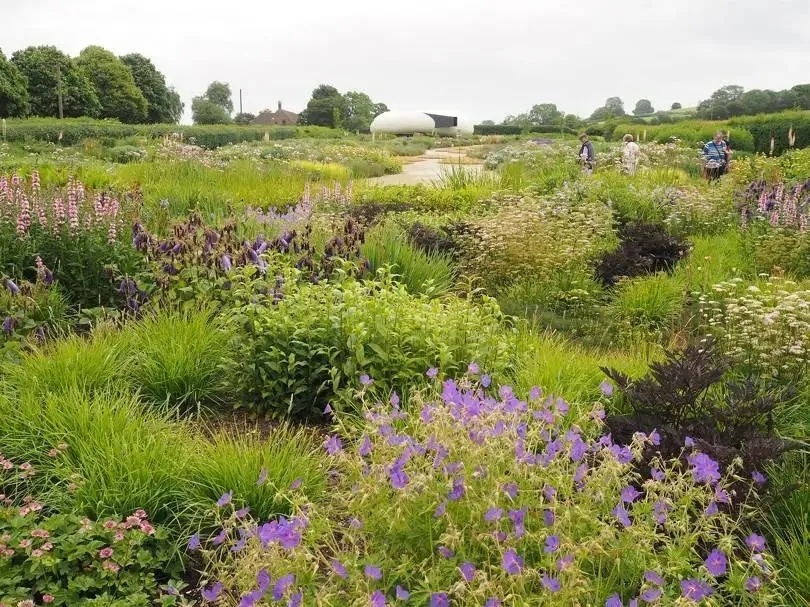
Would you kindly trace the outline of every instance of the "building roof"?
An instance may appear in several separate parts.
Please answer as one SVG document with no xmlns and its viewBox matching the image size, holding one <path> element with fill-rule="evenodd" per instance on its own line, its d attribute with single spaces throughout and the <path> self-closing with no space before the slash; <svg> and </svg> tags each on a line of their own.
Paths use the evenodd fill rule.
<svg viewBox="0 0 810 607">
<path fill-rule="evenodd" d="M 274 112 L 268 109 L 261 111 L 254 120 L 254 124 L 281 125 L 293 125 L 297 123 L 298 117 L 298 113 L 283 109 L 280 102 L 278 102 L 278 109 Z"/>
</svg>

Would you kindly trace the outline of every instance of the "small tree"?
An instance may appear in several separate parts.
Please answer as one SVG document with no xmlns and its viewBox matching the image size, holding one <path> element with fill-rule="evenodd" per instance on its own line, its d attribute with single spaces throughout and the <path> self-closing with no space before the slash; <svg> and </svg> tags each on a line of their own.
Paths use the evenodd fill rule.
<svg viewBox="0 0 810 607">
<path fill-rule="evenodd" d="M 682 104 L 678 102 L 674 102 L 671 106 L 671 110 L 678 110 L 682 109 Z"/>
<path fill-rule="evenodd" d="M 633 114 L 637 116 L 643 116 L 650 115 L 654 113 L 654 109 L 649 99 L 641 99 L 637 101 L 637 102 L 633 111 Z"/>
<path fill-rule="evenodd" d="M 255 118 L 255 114 L 244 112 L 237 114 L 234 118 L 234 123 L 241 125 L 248 125 L 252 124 Z"/>
<path fill-rule="evenodd" d="M 202 96 L 197 96 L 192 101 L 192 118 L 195 124 L 226 124 L 232 121 L 226 109 Z"/>
<path fill-rule="evenodd" d="M 233 110 L 232 93 L 229 84 L 217 81 L 213 81 L 208 87 L 204 96 L 209 101 L 223 108 L 229 115 Z"/>
</svg>

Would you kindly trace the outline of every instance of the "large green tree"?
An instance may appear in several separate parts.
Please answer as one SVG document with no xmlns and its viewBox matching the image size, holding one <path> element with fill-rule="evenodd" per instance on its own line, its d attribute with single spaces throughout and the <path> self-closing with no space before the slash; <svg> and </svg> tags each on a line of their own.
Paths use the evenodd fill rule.
<svg viewBox="0 0 810 607">
<path fill-rule="evenodd" d="M 145 121 L 147 117 L 147 100 L 136 85 L 132 73 L 125 63 L 111 52 L 99 46 L 88 46 L 80 54 L 76 61 L 78 67 L 92 83 L 101 104 L 101 117 L 117 119 L 125 123 L 140 123 Z"/>
<path fill-rule="evenodd" d="M 147 102 L 146 121 L 150 123 L 177 123 L 181 119 L 183 106 L 176 93 L 167 86 L 165 77 L 155 66 L 149 58 L 137 53 L 122 55 L 121 60 L 128 68 L 132 74 L 135 84 Z"/>
<path fill-rule="evenodd" d="M 209 101 L 223 108 L 229 115 L 233 110 L 232 93 L 229 84 L 217 81 L 213 81 L 208 87 L 204 96 Z"/>
<path fill-rule="evenodd" d="M 29 95 L 25 77 L 15 64 L 8 61 L 0 48 L 0 118 L 15 117 L 25 117 L 30 111 Z"/>
<path fill-rule="evenodd" d="M 337 128 L 342 127 L 347 113 L 346 100 L 335 87 L 328 85 L 321 85 L 314 90 L 306 107 L 299 116 L 299 123 L 307 125 L 316 125 Z"/>
<path fill-rule="evenodd" d="M 355 91 L 349 91 L 343 95 L 345 103 L 345 114 L 343 118 L 343 126 L 350 131 L 368 131 L 372 121 L 375 117 L 384 112 L 388 111 L 387 105 L 383 103 L 374 103 L 366 93 Z"/>
<path fill-rule="evenodd" d="M 52 46 L 32 46 L 12 54 L 11 61 L 25 77 L 27 82 L 31 113 L 36 116 L 58 116 L 58 93 L 61 87 L 64 117 L 79 117 L 83 116 L 98 117 L 101 112 L 101 105 L 92 83 L 71 58 Z"/>
<path fill-rule="evenodd" d="M 527 116 L 529 123 L 533 126 L 546 126 L 551 125 L 555 126 L 559 125 L 563 117 L 563 113 L 558 110 L 556 104 L 550 103 L 543 103 L 541 104 L 535 104 L 529 111 Z"/>
</svg>

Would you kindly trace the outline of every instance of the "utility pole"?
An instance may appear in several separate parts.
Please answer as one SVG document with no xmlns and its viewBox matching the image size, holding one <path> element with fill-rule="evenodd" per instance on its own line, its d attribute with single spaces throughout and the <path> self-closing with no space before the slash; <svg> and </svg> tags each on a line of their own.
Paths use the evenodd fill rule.
<svg viewBox="0 0 810 607">
<path fill-rule="evenodd" d="M 58 112 L 60 121 L 63 119 L 63 105 L 62 86 L 61 69 L 59 64 L 57 63 L 56 69 L 57 83 Z"/>
<path fill-rule="evenodd" d="M 239 92 L 239 113 L 241 114 L 243 113 L 242 98 L 242 90 L 240 87 Z"/>
</svg>

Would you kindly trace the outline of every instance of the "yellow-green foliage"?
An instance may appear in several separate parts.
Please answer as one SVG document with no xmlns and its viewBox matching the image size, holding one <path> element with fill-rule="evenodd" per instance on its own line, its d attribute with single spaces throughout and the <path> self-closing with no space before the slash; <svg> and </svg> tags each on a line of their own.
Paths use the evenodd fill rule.
<svg viewBox="0 0 810 607">
<path fill-rule="evenodd" d="M 499 287 L 518 279 L 549 280 L 553 275 L 587 263 L 613 242 L 612 215 L 608 206 L 589 200 L 580 200 L 576 191 L 564 191 L 552 198 L 540 198 L 530 194 L 496 196 L 491 203 L 500 206 L 495 214 L 471 221 L 472 232 L 463 239 L 465 253 L 461 262 L 466 272 L 483 278 L 488 286 Z"/>
</svg>

